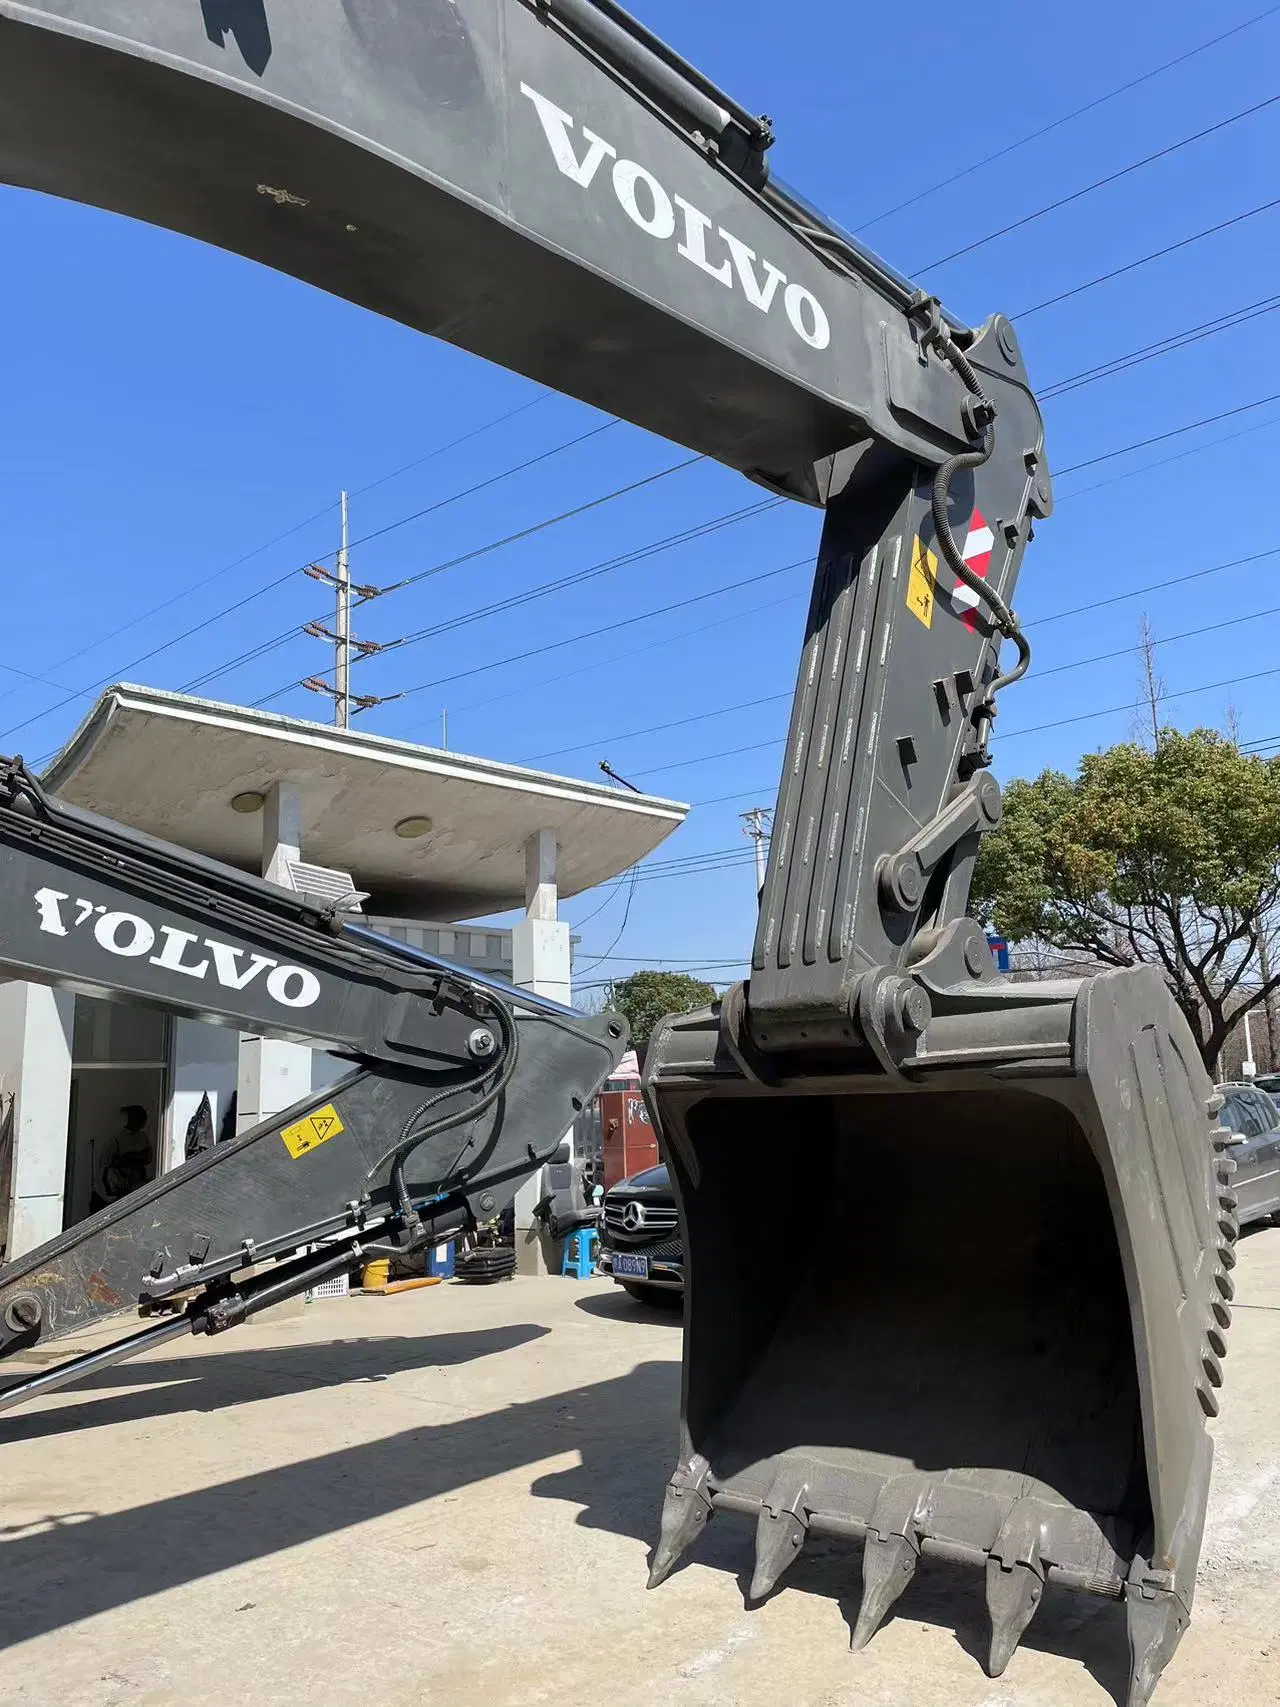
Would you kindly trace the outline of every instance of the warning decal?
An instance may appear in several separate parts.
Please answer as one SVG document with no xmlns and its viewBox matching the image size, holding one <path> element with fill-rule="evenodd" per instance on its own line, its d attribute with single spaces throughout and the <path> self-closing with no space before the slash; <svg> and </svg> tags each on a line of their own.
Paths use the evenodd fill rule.
<svg viewBox="0 0 1280 1707">
<path fill-rule="evenodd" d="M 967 566 L 984 580 L 988 575 L 994 539 L 992 531 L 985 521 L 980 510 L 975 507 L 961 555 Z M 976 610 L 980 597 L 968 585 L 958 581 L 951 595 L 952 606 L 963 618 L 970 631 L 976 631 Z"/>
<path fill-rule="evenodd" d="M 295 1160 L 345 1130 L 342 1121 L 333 1105 L 325 1105 L 302 1120 L 282 1130 L 281 1137 L 291 1157 Z"/>
<path fill-rule="evenodd" d="M 923 545 L 918 535 L 914 540 L 906 600 L 907 606 L 927 628 L 931 627 L 934 608 L 937 579 L 938 560 L 933 552 Z"/>
</svg>

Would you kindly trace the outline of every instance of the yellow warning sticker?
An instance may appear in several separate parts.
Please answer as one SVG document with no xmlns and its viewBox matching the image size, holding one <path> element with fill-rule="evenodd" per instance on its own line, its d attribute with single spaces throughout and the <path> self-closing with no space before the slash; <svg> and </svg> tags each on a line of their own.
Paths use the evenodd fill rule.
<svg viewBox="0 0 1280 1707">
<path fill-rule="evenodd" d="M 906 598 L 907 606 L 927 628 L 931 627 L 937 583 L 938 560 L 934 553 L 926 548 L 918 536 L 914 540 L 912 559 Z"/>
<path fill-rule="evenodd" d="M 284 1143 L 292 1158 L 296 1159 L 344 1131 L 343 1123 L 333 1105 L 326 1105 L 297 1123 L 283 1129 L 281 1135 Z"/>
</svg>

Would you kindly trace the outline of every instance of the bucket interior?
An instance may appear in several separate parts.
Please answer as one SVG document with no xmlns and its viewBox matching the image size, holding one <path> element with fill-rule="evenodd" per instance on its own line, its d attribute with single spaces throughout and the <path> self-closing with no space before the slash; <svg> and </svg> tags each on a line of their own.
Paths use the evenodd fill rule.
<svg viewBox="0 0 1280 1707">
<path fill-rule="evenodd" d="M 1102 1174 L 1081 1126 L 1061 1104 L 1017 1087 L 995 1090 L 710 1098 L 692 1106 L 684 1121 L 702 1176 L 695 1189 L 673 1155 L 688 1239 L 685 1416 L 689 1447 L 707 1457 L 716 1486 L 764 1499 L 786 1454 L 820 1466 L 828 1489 L 848 1473 L 850 1516 L 859 1517 L 857 1486 L 911 1470 L 1015 1497 L 1030 1492 L 1095 1515 L 1110 1533 L 1144 1534 L 1150 1522 L 1137 1375 L 1126 1287 Z"/>
</svg>

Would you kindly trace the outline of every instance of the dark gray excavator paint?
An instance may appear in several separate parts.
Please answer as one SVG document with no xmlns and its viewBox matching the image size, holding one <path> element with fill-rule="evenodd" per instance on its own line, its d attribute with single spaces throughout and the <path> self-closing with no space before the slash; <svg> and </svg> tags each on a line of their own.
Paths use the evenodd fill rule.
<svg viewBox="0 0 1280 1707">
<path fill-rule="evenodd" d="M 1029 656 L 1011 605 L 1024 546 L 1053 503 L 1039 420 L 1012 327 L 997 315 L 973 332 L 770 176 L 772 129 L 606 0 L 0 0 L 0 179 L 113 209 L 236 250 L 636 422 L 827 511 L 749 980 L 710 1011 L 666 1024 L 649 1049 L 646 1091 L 681 1202 L 689 1263 L 681 1440 L 651 1577 L 661 1581 L 717 1509 L 756 1522 L 755 1595 L 768 1593 L 814 1529 L 863 1542 L 864 1597 L 854 1645 L 868 1641 L 927 1555 L 967 1558 L 986 1573 L 992 1673 L 1004 1669 L 1051 1578 L 1125 1601 L 1132 1652 L 1130 1707 L 1145 1703 L 1189 1618 L 1232 1286 L 1237 1209 L 1207 1077 L 1166 990 L 1145 970 L 1032 988 L 1002 981 L 966 907 L 976 848 L 1001 815 L 987 751 L 997 699 Z M 333 941 L 258 893 L 233 941 L 291 967 L 285 993 L 318 981 L 314 1016 L 270 1015 L 281 1036 L 324 1021 L 361 1068 L 334 1096 L 350 1135 L 310 1154 L 323 1188 L 301 1196 L 276 1128 L 206 1158 L 52 1246 L 41 1309 L 85 1320 L 99 1276 L 116 1299 L 206 1276 L 205 1327 L 261 1305 L 233 1267 L 311 1214 L 356 1241 L 374 1211 L 402 1231 L 451 1164 L 464 1218 L 481 1179 L 449 1154 L 462 1134 L 503 1189 L 534 1162 L 565 1104 L 601 1079 L 599 1027 L 545 1009 L 520 1011 L 518 1076 L 480 1120 L 420 1143 L 404 1191 L 378 1173 L 371 1134 L 408 1117 L 412 1074 L 461 1072 L 462 1032 L 510 999 L 348 935 Z M 22 884 L 59 888 L 57 841 L 8 834 L 0 965 L 101 992 L 176 999 L 151 968 L 36 929 Z M 196 948 L 223 928 L 187 855 L 142 850 L 132 882 Z M 802 1219 L 820 1199 L 830 1222 L 781 1266 L 759 1261 L 748 1184 L 766 1172 Z M 184 1010 L 249 1021 L 240 992 L 210 989 Z M 155 1213 L 164 1236 L 140 1288 L 136 1230 Z M 109 1266 L 116 1216 L 131 1255 Z M 163 894 L 146 886 L 150 859 L 167 873 Z"/>
</svg>

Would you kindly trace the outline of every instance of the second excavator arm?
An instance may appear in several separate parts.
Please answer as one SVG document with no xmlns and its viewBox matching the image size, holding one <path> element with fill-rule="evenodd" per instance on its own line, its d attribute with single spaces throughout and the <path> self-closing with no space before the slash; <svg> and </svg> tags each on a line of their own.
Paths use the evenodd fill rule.
<svg viewBox="0 0 1280 1707">
<path fill-rule="evenodd" d="M 5 974 L 106 998 L 131 1000 L 252 1033 L 313 1043 L 349 1061 L 351 1070 L 338 1084 L 157 1179 L 0 1270 L 0 1357 L 77 1332 L 110 1315 L 183 1296 L 185 1311 L 175 1331 L 218 1332 L 271 1303 L 377 1255 L 405 1255 L 497 1217 L 522 1181 L 548 1160 L 625 1048 L 626 1024 L 615 1014 L 593 1018 L 382 938 L 336 910 L 51 799 L 19 764 L 8 764 L 0 777 L 0 966 Z M 0 1408 L 30 1394 L 26 1384 L 0 1393 Z M 132 1350 L 173 1329 L 166 1324 L 125 1345 Z"/>
</svg>

